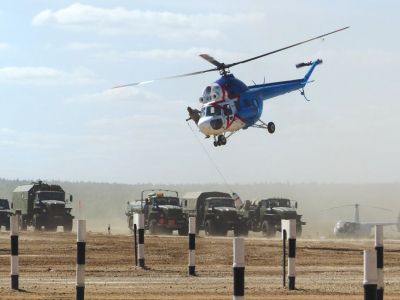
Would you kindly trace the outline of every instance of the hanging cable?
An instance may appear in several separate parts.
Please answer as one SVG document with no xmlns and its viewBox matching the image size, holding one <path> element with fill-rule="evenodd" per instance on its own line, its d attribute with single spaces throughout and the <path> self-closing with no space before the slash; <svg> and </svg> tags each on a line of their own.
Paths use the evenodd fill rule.
<svg viewBox="0 0 400 300">
<path fill-rule="evenodd" d="M 232 188 L 231 187 L 228 183 L 226 179 L 211 156 L 207 150 L 201 142 L 193 129 L 190 125 L 189 122 L 186 122 L 188 125 L 195 138 L 200 145 L 202 149 L 215 169 L 222 179 L 227 188 L 232 192 L 230 193 L 234 193 Z"/>
</svg>

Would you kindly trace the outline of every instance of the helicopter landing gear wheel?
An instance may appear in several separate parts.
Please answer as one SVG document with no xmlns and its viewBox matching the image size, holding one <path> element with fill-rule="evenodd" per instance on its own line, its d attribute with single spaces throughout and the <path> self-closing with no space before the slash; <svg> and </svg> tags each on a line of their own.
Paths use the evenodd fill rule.
<svg viewBox="0 0 400 300">
<path fill-rule="evenodd" d="M 270 134 L 273 134 L 275 131 L 275 124 L 273 122 L 269 122 L 267 125 L 267 129 Z"/>
<path fill-rule="evenodd" d="M 214 135 L 214 140 L 213 145 L 216 147 L 224 145 L 227 143 L 227 140 L 225 136 L 223 135 L 219 135 L 216 139 Z"/>
<path fill-rule="evenodd" d="M 218 137 L 218 144 L 221 145 L 226 145 L 227 141 L 225 137 L 226 136 L 221 135 L 219 136 Z"/>
</svg>

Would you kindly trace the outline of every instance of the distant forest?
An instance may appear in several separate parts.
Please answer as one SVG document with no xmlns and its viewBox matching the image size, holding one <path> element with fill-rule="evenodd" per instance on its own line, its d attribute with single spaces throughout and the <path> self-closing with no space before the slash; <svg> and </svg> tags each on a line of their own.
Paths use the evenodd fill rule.
<svg viewBox="0 0 400 300">
<path fill-rule="evenodd" d="M 288 183 L 256 183 L 252 184 L 232 184 L 231 188 L 244 200 L 252 200 L 257 198 L 282 197 L 293 199 L 298 201 L 299 210 L 307 224 L 305 228 L 305 233 L 314 234 L 316 233 L 330 235 L 334 224 L 338 220 L 349 220 L 353 218 L 354 211 L 353 207 L 346 207 L 334 209 L 328 208 L 349 204 L 361 203 L 360 214 L 362 221 L 391 221 L 397 219 L 400 209 L 400 183 L 374 184 L 331 184 L 303 183 L 292 184 Z M 178 191 L 181 197 L 187 192 L 198 191 L 218 191 L 231 192 L 227 186 L 220 184 L 194 184 L 174 185 L 132 184 L 46 181 L 51 183 L 61 185 L 67 193 L 71 193 L 74 197 L 74 207 L 73 214 L 77 214 L 78 203 L 80 203 L 81 213 L 92 225 L 91 230 L 103 230 L 108 222 L 120 230 L 126 230 L 125 215 L 126 202 L 140 198 L 141 190 L 161 188 Z M 13 190 L 20 185 L 29 184 L 31 180 L 14 180 L 0 179 L 0 198 L 6 198 L 11 200 Z M 393 213 L 374 209 L 362 205 L 377 206 L 391 209 Z M 389 232 L 397 233 L 390 228 Z"/>
</svg>

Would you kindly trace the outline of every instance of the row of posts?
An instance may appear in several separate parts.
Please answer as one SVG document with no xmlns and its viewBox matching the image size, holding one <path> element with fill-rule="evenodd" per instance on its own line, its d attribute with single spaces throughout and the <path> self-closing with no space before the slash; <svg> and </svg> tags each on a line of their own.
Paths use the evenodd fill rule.
<svg viewBox="0 0 400 300">
<path fill-rule="evenodd" d="M 364 250 L 364 300 L 383 300 L 384 291 L 383 258 L 383 225 L 376 225 L 375 230 L 375 249 Z M 282 220 L 282 235 L 283 247 L 282 259 L 283 273 L 283 286 L 286 286 L 286 241 L 288 241 L 288 286 L 289 290 L 294 290 L 296 273 L 295 268 L 296 246 L 296 220 Z M 245 258 L 244 243 L 244 238 L 233 238 L 233 299 L 236 300 L 244 299 Z M 77 249 L 76 282 L 76 300 L 84 300 L 85 278 L 86 226 L 86 220 L 77 220 Z M 18 250 L 19 215 L 11 215 L 10 220 L 11 260 L 11 288 L 19 291 Z M 134 227 L 134 235 L 135 265 L 145 269 L 144 244 L 144 218 L 143 214 L 135 214 Z M 189 217 L 188 240 L 189 259 L 188 266 L 188 274 L 192 276 L 196 275 L 195 268 L 195 251 L 196 217 Z M 137 234 L 139 238 L 137 244 Z"/>
</svg>

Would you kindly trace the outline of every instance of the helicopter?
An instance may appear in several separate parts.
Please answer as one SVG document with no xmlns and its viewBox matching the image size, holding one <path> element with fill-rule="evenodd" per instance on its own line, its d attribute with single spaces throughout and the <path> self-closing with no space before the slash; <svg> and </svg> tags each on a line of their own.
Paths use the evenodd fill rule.
<svg viewBox="0 0 400 300">
<path fill-rule="evenodd" d="M 328 208 L 328 210 L 340 208 L 345 207 L 354 207 L 354 216 L 353 221 L 343 221 L 341 220 L 336 223 L 333 230 L 336 237 L 368 237 L 371 235 L 371 231 L 374 226 L 379 225 L 387 226 L 396 225 L 399 232 L 400 230 L 400 212 L 399 214 L 397 222 L 360 222 L 360 217 L 359 210 L 360 204 L 348 204 L 350 205 L 345 205 L 334 207 Z M 377 207 L 373 206 L 363 205 L 363 207 L 367 207 L 381 210 L 391 212 L 393 211 L 385 208 Z"/>
<path fill-rule="evenodd" d="M 248 62 L 295 47 L 327 36 L 344 30 L 350 28 L 348 26 L 282 48 L 247 59 L 232 63 L 226 64 L 207 54 L 200 54 L 201 58 L 214 65 L 214 68 L 201 71 L 166 77 L 160 78 L 153 80 L 127 84 L 114 87 L 117 88 L 140 85 L 152 82 L 158 80 L 170 79 L 191 76 L 217 71 L 220 73 L 221 77 L 213 83 L 207 86 L 199 100 L 202 106 L 200 110 L 189 107 L 187 109 L 189 117 L 186 121 L 193 120 L 198 127 L 201 133 L 207 138 L 213 137 L 215 147 L 225 145 L 228 138 L 241 129 L 247 129 L 251 127 L 265 129 L 272 135 L 275 131 L 275 126 L 274 122 L 265 122 L 260 119 L 263 111 L 263 101 L 275 97 L 294 91 L 299 90 L 302 96 L 307 100 L 305 95 L 304 88 L 310 82 L 309 79 L 316 66 L 322 63 L 322 59 L 317 59 L 313 61 L 296 64 L 296 68 L 309 67 L 309 69 L 303 78 L 248 86 L 240 80 L 235 77 L 230 71 L 231 67 Z"/>
</svg>

